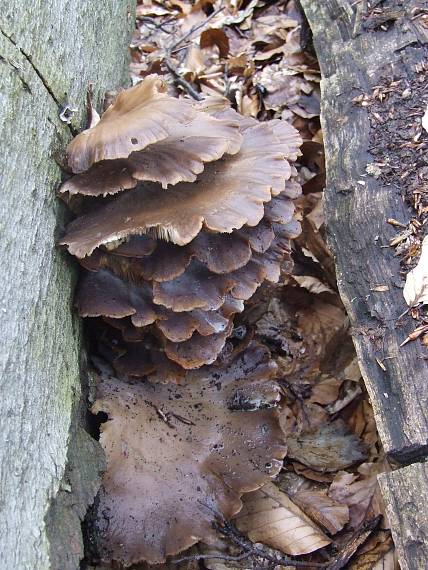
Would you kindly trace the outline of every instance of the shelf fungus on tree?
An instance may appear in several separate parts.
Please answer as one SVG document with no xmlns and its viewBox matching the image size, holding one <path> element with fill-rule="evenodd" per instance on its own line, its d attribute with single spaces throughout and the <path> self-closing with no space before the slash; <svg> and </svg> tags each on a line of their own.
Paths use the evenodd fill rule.
<svg viewBox="0 0 428 570">
<path fill-rule="evenodd" d="M 73 205 L 77 218 L 69 224 L 61 241 L 86 270 L 78 286 L 76 304 L 81 317 L 101 317 L 122 334 L 125 343 L 141 343 L 141 358 L 146 358 L 145 345 L 155 346 L 168 359 L 187 370 L 215 362 L 232 331 L 234 316 L 264 281 L 278 281 L 282 270 L 287 272 L 291 269 L 290 240 L 299 233 L 299 225 L 293 218 L 293 200 L 301 193 L 293 163 L 299 154 L 300 138 L 296 130 L 281 119 L 263 122 L 237 114 L 223 98 L 214 97 L 198 102 L 168 96 L 165 82 L 154 74 L 130 89 L 123 91 L 96 124 L 76 137 L 68 148 L 69 165 L 76 174 L 65 182 L 60 191 Z"/>
<path fill-rule="evenodd" d="M 253 343 L 222 366 L 206 366 L 186 373 L 185 383 L 179 385 L 132 381 L 127 383 L 111 377 L 103 378 L 98 387 L 98 397 L 92 409 L 93 414 L 104 412 L 108 418 L 101 426 L 101 443 L 107 456 L 107 470 L 104 476 L 95 516 L 96 544 L 99 556 L 106 563 L 115 563 L 126 567 L 144 561 L 159 563 L 201 540 L 208 543 L 215 540 L 214 521 L 218 512 L 229 519 L 241 509 L 241 495 L 259 488 L 279 472 L 286 450 L 278 420 L 276 407 L 280 398 L 279 387 L 273 379 L 276 369 L 267 350 Z"/>
</svg>

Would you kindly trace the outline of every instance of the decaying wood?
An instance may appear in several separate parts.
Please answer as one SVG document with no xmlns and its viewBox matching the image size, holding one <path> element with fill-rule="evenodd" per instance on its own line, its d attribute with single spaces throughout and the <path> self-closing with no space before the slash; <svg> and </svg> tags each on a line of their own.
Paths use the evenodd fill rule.
<svg viewBox="0 0 428 570">
<path fill-rule="evenodd" d="M 428 493 L 428 463 L 421 463 L 408 466 L 391 473 L 381 475 L 378 480 L 385 500 L 387 516 L 391 524 L 393 538 L 397 549 L 402 570 L 423 570 L 427 567 L 428 553 L 428 532 L 427 515 Z"/>
<path fill-rule="evenodd" d="M 73 278 L 69 264 L 55 246 L 63 211 L 54 195 L 62 175 L 54 157 L 62 155 L 73 131 L 84 125 L 85 96 L 89 83 L 93 81 L 96 100 L 107 87 L 116 88 L 127 76 L 127 47 L 133 19 L 133 2 L 108 0 L 101 5 L 91 0 L 53 0 L 28 4 L 24 9 L 22 3 L 13 0 L 2 6 L 0 17 L 0 121 L 2 135 L 0 140 L 2 181 L 0 257 L 2 261 L 1 311 L 2 319 L 1 347 L 0 458 L 1 470 L 0 565 L 3 570 L 77 569 L 81 554 L 80 519 L 96 491 L 93 487 L 100 465 L 88 436 L 71 428 L 81 389 L 79 364 L 80 334 L 76 319 L 71 312 Z M 71 476 L 63 479 L 68 456 L 73 463 Z M 65 545 L 63 555 L 50 551 L 60 540 Z M 66 518 L 61 516 L 62 504 L 69 511 Z M 86 468 L 78 471 L 79 465 L 86 461 Z M 75 444 L 71 453 L 69 447 L 71 440 Z M 72 122 L 69 126 L 64 120 L 71 117 Z"/>
<path fill-rule="evenodd" d="M 386 220 L 392 218 L 407 222 L 413 214 L 404 204 L 399 188 L 382 183 L 381 179 L 368 175 L 367 166 L 375 161 L 369 153 L 371 126 L 367 107 L 357 105 L 352 100 L 363 93 L 371 94 L 382 78 L 391 81 L 400 78 L 410 83 L 417 80 L 415 67 L 426 55 L 427 29 L 417 23 L 422 4 L 416 0 L 382 2 L 375 11 L 370 11 L 370 3 L 341 0 L 301 0 L 314 36 L 314 42 L 322 72 L 322 123 L 325 142 L 327 169 L 327 186 L 325 194 L 325 208 L 331 246 L 335 255 L 339 288 L 353 327 L 353 337 L 365 381 L 373 406 L 379 432 L 386 452 L 402 463 L 424 456 L 427 451 L 428 371 L 425 350 L 418 342 L 410 342 L 400 348 L 401 343 L 415 327 L 411 317 L 399 318 L 407 308 L 403 297 L 399 263 L 388 243 L 396 234 Z M 385 159 L 390 150 L 385 149 Z"/>
</svg>

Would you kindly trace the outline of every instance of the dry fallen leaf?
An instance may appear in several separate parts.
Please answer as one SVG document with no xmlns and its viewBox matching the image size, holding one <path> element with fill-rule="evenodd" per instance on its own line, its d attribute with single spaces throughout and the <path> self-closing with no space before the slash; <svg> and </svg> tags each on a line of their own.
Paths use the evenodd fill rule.
<svg viewBox="0 0 428 570">
<path fill-rule="evenodd" d="M 248 494 L 245 499 L 243 508 L 236 518 L 236 525 L 239 530 L 244 533 L 254 542 L 260 542 L 291 555 L 300 555 L 309 553 L 328 545 L 331 541 L 303 512 L 287 495 L 279 490 L 273 483 L 269 483 L 259 490 Z"/>
<path fill-rule="evenodd" d="M 428 235 L 423 239 L 421 253 L 419 261 L 416 267 L 407 274 L 406 281 L 403 292 L 404 297 L 408 306 L 412 307 L 422 303 L 423 304 L 428 303 Z"/>
<path fill-rule="evenodd" d="M 341 504 L 327 496 L 326 493 L 319 491 L 303 490 L 305 491 L 299 491 L 293 496 L 293 500 L 308 516 L 326 529 L 331 534 L 335 534 L 340 531 L 349 520 L 349 509 L 347 505 Z"/>
<path fill-rule="evenodd" d="M 293 459 L 297 460 L 301 463 L 312 469 L 324 472 L 333 472 L 350 466 L 363 460 L 367 457 L 365 444 L 347 429 L 343 421 L 339 419 L 329 424 L 323 425 L 319 429 L 309 432 L 298 434 L 292 434 L 288 436 L 288 456 Z"/>
</svg>

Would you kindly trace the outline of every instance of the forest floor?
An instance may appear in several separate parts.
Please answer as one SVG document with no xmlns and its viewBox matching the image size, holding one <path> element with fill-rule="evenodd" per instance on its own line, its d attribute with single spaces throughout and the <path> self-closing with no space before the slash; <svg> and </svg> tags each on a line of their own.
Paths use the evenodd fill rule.
<svg viewBox="0 0 428 570">
<path fill-rule="evenodd" d="M 295 1 L 271 2 L 267 0 L 233 1 L 222 4 L 217 0 L 200 0 L 193 5 L 183 0 L 142 0 L 137 8 L 137 31 L 133 37 L 131 73 L 134 84 L 151 73 L 163 74 L 175 93 L 196 98 L 213 94 L 227 96 L 239 112 L 263 120 L 282 118 L 292 123 L 300 132 L 304 141 L 297 167 L 304 194 L 295 202 L 303 233 L 293 243 L 294 273 L 256 294 L 236 324 L 234 335 L 249 335 L 268 347 L 278 366 L 285 404 L 282 410 L 282 426 L 287 436 L 288 452 L 282 472 L 272 483 L 243 497 L 244 507 L 232 524 L 219 524 L 218 544 L 214 546 L 197 545 L 182 556 L 189 559 L 155 567 L 160 568 L 206 568 L 211 570 L 294 567 L 310 567 L 392 570 L 398 566 L 377 482 L 377 474 L 393 469 L 382 451 L 369 398 L 362 379 L 350 334 L 350 324 L 338 293 L 333 260 L 327 244 L 323 210 L 323 191 L 325 180 L 322 131 L 320 125 L 320 72 L 311 43 L 310 31 Z M 275 552 L 286 558 L 280 564 Z M 261 548 L 255 551 L 248 539 Z"/>
</svg>

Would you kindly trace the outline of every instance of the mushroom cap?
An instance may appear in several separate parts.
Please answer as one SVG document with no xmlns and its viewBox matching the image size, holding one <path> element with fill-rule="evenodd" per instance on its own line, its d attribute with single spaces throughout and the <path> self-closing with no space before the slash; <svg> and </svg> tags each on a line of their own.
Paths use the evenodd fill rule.
<svg viewBox="0 0 428 570">
<path fill-rule="evenodd" d="M 224 347 L 227 339 L 231 332 L 233 325 L 229 322 L 227 328 L 222 332 L 205 336 L 198 333 L 194 332 L 190 339 L 180 342 L 172 342 L 168 340 L 165 343 L 165 353 L 168 358 L 182 367 L 187 370 L 199 368 L 204 365 L 214 363 L 220 353 Z"/>
<path fill-rule="evenodd" d="M 204 169 L 204 163 L 218 160 L 225 154 L 235 154 L 239 151 L 242 140 L 238 122 L 230 119 L 217 119 L 205 113 L 195 111 L 195 116 L 187 123 L 173 123 L 168 127 L 169 135 L 164 139 L 148 146 L 141 151 L 133 152 L 125 158 L 99 161 L 86 171 L 67 180 L 60 189 L 60 193 L 79 194 L 90 196 L 104 196 L 135 187 L 139 181 L 159 182 L 164 189 L 169 184 L 173 185 L 183 181 L 194 182 L 196 178 Z M 188 103 L 183 100 L 182 100 L 188 112 Z"/>
<path fill-rule="evenodd" d="M 79 282 L 76 292 L 75 303 L 79 316 L 84 317 L 108 317 L 118 319 L 130 316 L 133 324 L 137 327 L 146 326 L 155 322 L 158 318 L 162 318 L 162 314 L 154 304 L 151 287 L 147 284 L 136 286 L 123 280 L 109 271 L 104 269 L 97 271 L 84 273 Z"/>
<path fill-rule="evenodd" d="M 171 97 L 166 94 L 167 85 L 158 75 L 150 75 L 137 85 L 119 93 L 114 104 L 109 107 L 95 126 L 82 132 L 72 140 L 67 149 L 68 161 L 70 167 L 74 173 L 79 173 L 87 170 L 95 163 L 105 160 L 127 158 L 132 152 L 144 149 L 149 145 L 165 139 L 169 136 L 172 126 L 178 123 L 183 124 L 189 122 L 197 113 L 189 102 Z"/>
<path fill-rule="evenodd" d="M 221 367 L 213 366 L 186 373 L 185 385 L 167 385 L 142 382 L 129 384 L 112 378 L 103 380 L 98 387 L 98 398 L 92 409 L 94 414 L 102 411 L 108 414 L 108 421 L 101 426 L 101 443 L 107 455 L 107 467 L 99 497 L 96 522 L 99 554 L 104 562 L 114 562 L 127 566 L 146 560 L 149 564 L 163 562 L 167 556 L 176 554 L 200 540 L 211 542 L 216 536 L 212 525 L 218 512 L 229 518 L 241 510 L 241 494 L 257 489 L 279 472 L 286 451 L 275 405 L 279 399 L 279 386 L 271 379 L 276 370 L 267 352 L 254 344 L 228 364 Z"/>
<path fill-rule="evenodd" d="M 246 225 L 256 226 L 264 216 L 264 203 L 269 202 L 272 195 L 282 191 L 291 174 L 291 166 L 284 157 L 286 150 L 266 124 L 262 123 L 246 129 L 243 134 L 243 142 L 239 153 L 207 165 L 196 183 L 182 183 L 161 192 L 154 183 L 122 193 L 113 201 L 97 211 L 78 218 L 70 224 L 60 244 L 67 246 L 71 254 L 81 258 L 87 256 L 99 246 L 128 236 L 154 232 L 156 236 L 183 246 L 193 240 L 204 226 L 213 232 L 229 233 Z"/>
</svg>

